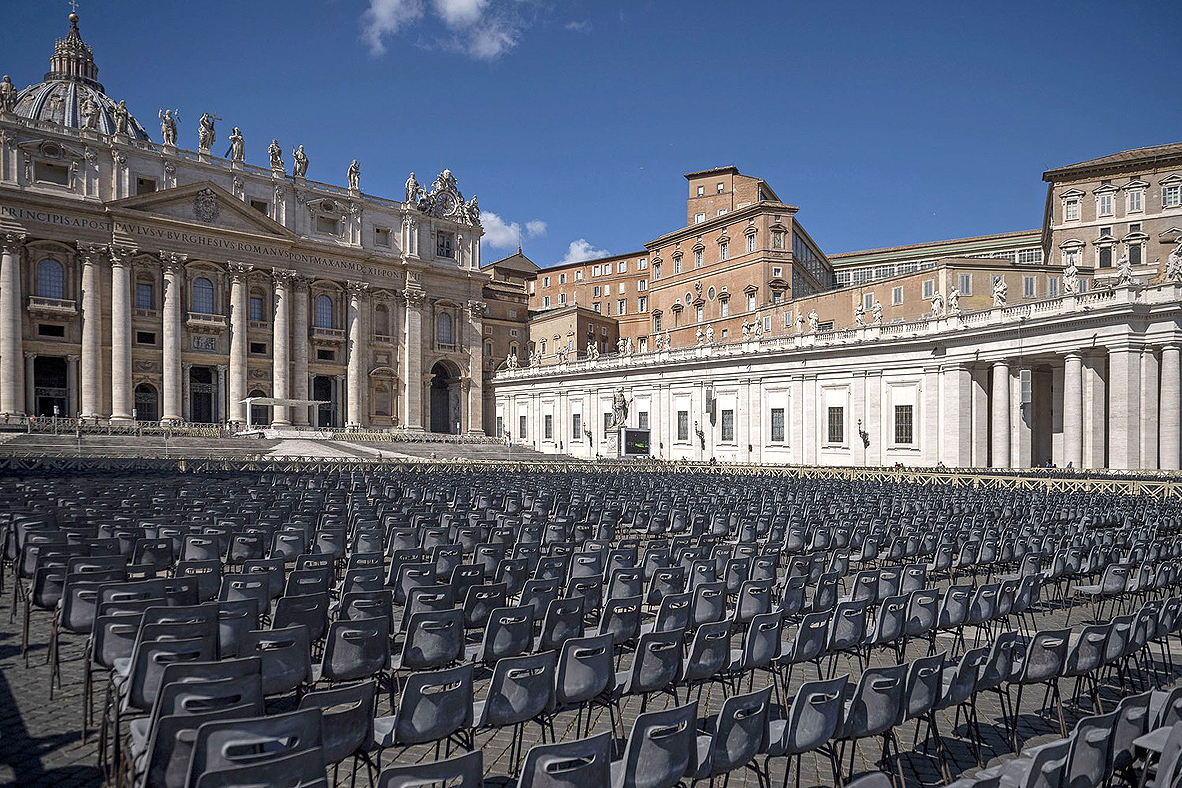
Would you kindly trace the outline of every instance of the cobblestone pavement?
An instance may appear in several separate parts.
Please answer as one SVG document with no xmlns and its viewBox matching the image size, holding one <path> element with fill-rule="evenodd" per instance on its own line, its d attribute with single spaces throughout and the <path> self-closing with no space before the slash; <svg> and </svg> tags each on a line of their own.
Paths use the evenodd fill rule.
<svg viewBox="0 0 1182 788">
<path fill-rule="evenodd" d="M 22 605 L 10 621 L 13 581 L 10 572 L 3 584 L 4 611 L 0 615 L 0 784 L 65 788 L 101 785 L 96 734 L 90 733 L 86 742 L 81 740 L 84 637 L 65 635 L 62 640 L 62 686 L 50 694 L 47 649 L 50 633 L 50 615 L 43 611 L 33 611 L 27 668 L 21 654 Z M 899 765 L 908 786 L 939 784 L 940 772 L 934 748 L 929 753 L 915 743 L 917 723 L 908 722 L 896 729 L 901 755 Z M 1058 718 L 1044 701 L 1041 688 L 1027 688 L 1018 711 L 1018 732 L 1024 746 L 1058 737 Z M 1012 756 L 1004 731 L 998 695 L 983 692 L 976 701 L 983 740 L 982 762 L 987 765 Z M 477 734 L 477 744 L 484 752 L 487 786 L 516 785 L 508 776 L 515 770 L 509 754 L 513 729 Z M 951 711 L 937 715 L 954 777 L 973 773 L 978 768 L 963 721 Z M 810 754 L 801 759 L 800 785 L 833 785 L 828 760 Z M 1089 702 L 1074 703 L 1075 678 L 1061 680 L 1066 729 L 1091 712 Z M 883 741 L 879 738 L 862 742 L 853 758 L 853 773 L 874 769 Z M 1034 617 L 1036 629 L 1064 627 L 1068 614 L 1062 605 L 1044 604 Z M 435 759 L 434 747 L 419 747 L 398 753 L 387 751 L 382 764 Z M 1164 664 L 1157 645 L 1152 647 L 1159 684 L 1175 684 L 1179 675 Z M 1123 689 L 1113 677 L 1103 685 L 1102 698 L 1106 711 L 1131 688 Z M 621 732 L 629 731 L 642 706 L 639 697 L 623 702 Z M 574 712 L 560 716 L 555 727 L 561 739 L 577 738 Z M 789 696 L 801 682 L 817 677 L 815 667 L 805 664 L 793 672 Z M 861 670 L 857 657 L 838 657 L 837 673 L 849 672 L 854 682 Z M 1077 605 L 1069 620 L 1076 633 L 1093 612 L 1090 605 Z M 724 689 L 718 684 L 703 699 L 708 713 L 718 712 Z M 773 785 L 784 782 L 785 758 L 775 758 L 770 763 Z M 729 784 L 736 786 L 758 785 L 752 771 L 735 772 Z M 893 651 L 878 649 L 872 657 L 871 665 L 896 664 Z M 927 654 L 927 643 L 916 641 L 908 645 L 905 658 L 910 660 Z M 609 730 L 608 713 L 602 709 L 592 715 L 593 731 Z M 269 712 L 294 709 L 294 697 L 269 701 Z M 674 705 L 673 699 L 663 694 L 650 699 L 649 711 Z M 966 630 L 967 645 L 989 642 L 989 633 Z M 540 728 L 528 724 L 524 732 L 526 748 L 539 741 Z M 95 701 L 97 721 L 106 683 L 96 680 Z M 936 649 L 953 651 L 953 635 L 939 636 Z M 489 681 L 487 675 L 477 682 L 476 697 L 482 697 Z M 389 696 L 380 698 L 378 714 L 389 714 Z M 358 771 L 358 785 L 370 785 L 364 764 Z M 348 785 L 349 760 L 340 769 L 340 783 Z M 754 688 L 767 685 L 766 675 L 754 676 Z M 1176 641 L 1170 655 L 1181 666 Z M 1138 686 L 1148 678 L 1139 673 L 1132 677 Z M 845 767 L 849 775 L 850 752 L 847 748 Z M 790 625 L 785 632 L 786 639 L 795 630 Z M 733 646 L 740 647 L 740 636 L 736 634 Z"/>
</svg>

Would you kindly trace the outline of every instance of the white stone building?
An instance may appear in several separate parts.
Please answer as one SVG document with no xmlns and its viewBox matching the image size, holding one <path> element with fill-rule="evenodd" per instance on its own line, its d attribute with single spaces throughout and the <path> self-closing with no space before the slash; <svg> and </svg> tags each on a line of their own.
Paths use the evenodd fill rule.
<svg viewBox="0 0 1182 788">
<path fill-rule="evenodd" d="M 0 413 L 9 418 L 57 413 L 97 421 L 246 422 L 248 396 L 323 403 L 259 408 L 253 420 L 285 425 L 388 427 L 454 432 L 481 432 L 482 289 L 489 276 L 480 270 L 480 220 L 475 198 L 466 202 L 447 169 L 424 189 L 412 176 L 399 200 L 384 199 L 361 192 L 359 165 L 350 167 L 344 188 L 309 180 L 303 146 L 293 150 L 294 174 L 287 171 L 277 142 L 265 168 L 245 163 L 241 131 L 218 124 L 211 112 L 179 130 L 198 145 L 193 152 L 178 140 L 176 115 L 160 111 L 161 144 L 155 143 L 125 107 L 107 96 L 73 14 L 68 35 L 57 41 L 45 79 L 18 92 L 7 76 L 0 87 Z"/>
</svg>

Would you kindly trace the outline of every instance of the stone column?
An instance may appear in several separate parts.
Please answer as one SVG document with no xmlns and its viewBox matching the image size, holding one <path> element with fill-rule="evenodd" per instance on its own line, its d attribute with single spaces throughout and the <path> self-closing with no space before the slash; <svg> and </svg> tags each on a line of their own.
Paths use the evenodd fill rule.
<svg viewBox="0 0 1182 788">
<path fill-rule="evenodd" d="M 38 354 L 34 351 L 24 351 L 24 359 L 25 361 L 23 378 L 24 382 L 24 399 L 27 404 L 28 415 L 33 416 L 37 415 L 36 399 L 35 394 L 35 387 L 34 364 Z"/>
<path fill-rule="evenodd" d="M 1011 428 L 1010 401 L 1011 397 L 1009 363 L 1003 360 L 993 362 L 992 371 L 993 376 L 991 400 L 991 439 L 992 453 L 991 468 L 1010 468 Z"/>
<path fill-rule="evenodd" d="M 971 466 L 977 468 L 988 468 L 990 447 L 989 434 L 990 414 L 988 380 L 990 370 L 981 366 L 970 368 L 971 394 L 972 443 Z"/>
<path fill-rule="evenodd" d="M 293 303 L 292 357 L 293 363 L 292 398 L 309 400 L 308 348 L 309 332 L 309 277 L 296 275 L 294 284 Z M 291 415 L 293 424 L 304 426 L 309 424 L 309 406 L 298 406 L 293 409 Z"/>
<path fill-rule="evenodd" d="M 333 376 L 335 397 L 336 402 L 333 414 L 334 427 L 341 425 L 343 421 L 341 417 L 347 406 L 345 391 L 345 383 L 346 379 L 344 375 L 337 374 Z"/>
<path fill-rule="evenodd" d="M 163 406 L 162 421 L 171 423 L 183 421 L 182 392 L 186 386 L 182 376 L 181 355 L 181 345 L 184 332 L 184 314 L 183 295 L 181 290 L 184 277 L 184 262 L 188 259 L 185 255 L 162 251 L 161 259 L 164 266 L 163 367 Z"/>
<path fill-rule="evenodd" d="M 467 391 L 467 418 L 469 434 L 484 435 L 482 414 L 483 404 L 483 331 L 482 322 L 484 310 L 484 301 L 472 300 L 467 303 L 468 335 L 467 347 L 469 354 L 469 371 L 470 385 Z"/>
<path fill-rule="evenodd" d="M 98 258 L 105 250 L 101 245 L 78 244 L 82 265 L 81 298 L 80 300 L 82 331 L 81 356 L 81 394 L 79 414 L 82 418 L 92 419 L 102 417 L 102 382 L 103 378 L 101 344 L 101 326 L 102 304 Z"/>
<path fill-rule="evenodd" d="M 7 233 L 0 237 L 0 316 L 0 412 L 6 415 L 24 415 L 26 411 L 26 397 L 22 387 L 23 373 L 22 365 L 23 355 L 23 318 L 21 276 L 21 258 L 25 236 L 18 233 Z M 28 406 L 32 413 L 33 403 L 29 401 Z"/>
<path fill-rule="evenodd" d="M 247 275 L 252 270 L 252 266 L 231 262 L 228 267 L 231 285 L 230 302 L 230 340 L 228 373 L 229 381 L 229 413 L 222 412 L 222 417 L 245 425 L 247 405 L 242 401 L 248 396 L 247 383 L 247 367 L 249 312 L 248 308 Z"/>
<path fill-rule="evenodd" d="M 1153 347 L 1142 348 L 1140 363 L 1140 444 L 1139 448 L 1140 468 L 1144 470 L 1154 470 L 1158 468 L 1158 440 L 1159 434 L 1158 421 L 1159 415 L 1158 360 Z"/>
<path fill-rule="evenodd" d="M 346 427 L 355 428 L 361 427 L 366 421 L 363 411 L 363 397 L 362 390 L 365 380 L 365 367 L 364 360 L 366 345 L 363 341 L 361 312 L 365 293 L 368 288 L 368 284 L 356 281 L 348 281 L 346 285 L 349 296 L 347 315 L 347 372 L 348 398 Z"/>
<path fill-rule="evenodd" d="M 960 468 L 972 466 L 973 431 L 972 408 L 972 382 L 969 368 L 957 365 L 942 369 L 944 418 L 942 422 L 943 426 L 943 440 L 941 457 L 945 465 L 950 468 Z"/>
<path fill-rule="evenodd" d="M 1180 418 L 1182 407 L 1182 397 L 1180 391 L 1180 351 L 1179 345 L 1166 345 L 1162 350 L 1160 368 L 1159 437 L 1160 468 L 1164 470 L 1176 470 L 1182 467 L 1182 442 Z"/>
<path fill-rule="evenodd" d="M 402 400 L 403 407 L 402 424 L 408 430 L 423 431 L 422 382 L 422 309 L 425 299 L 425 293 L 417 283 L 409 284 L 404 293 L 406 313 L 403 322 L 403 361 L 401 373 L 404 389 Z M 513 435 L 516 437 L 516 424 Z"/>
<path fill-rule="evenodd" d="M 914 410 L 922 415 L 920 420 L 913 419 L 913 438 L 918 438 L 921 442 L 923 463 L 930 467 L 936 466 L 941 458 L 940 412 L 941 408 L 940 385 L 940 367 L 929 367 L 924 369 L 922 400 Z M 858 439 L 855 430 L 854 440 Z"/>
<path fill-rule="evenodd" d="M 1107 438 L 1107 355 L 1090 355 L 1083 358 L 1083 467 L 1089 469 L 1097 469 L 1106 467 Z"/>
<path fill-rule="evenodd" d="M 112 315 L 111 338 L 111 359 L 112 381 L 111 393 L 112 411 L 111 415 L 112 421 L 129 424 L 134 403 L 132 382 L 132 314 L 130 257 L 133 250 L 113 246 L 109 249 L 112 268 L 112 288 L 111 307 Z"/>
<path fill-rule="evenodd" d="M 293 283 L 294 271 L 275 268 L 273 272 L 274 292 L 273 336 L 272 345 L 272 396 L 279 399 L 290 398 L 289 382 L 290 378 L 290 323 L 291 289 Z M 289 426 L 291 422 L 288 416 L 288 406 L 274 405 L 272 413 L 272 426 Z"/>
<path fill-rule="evenodd" d="M 1063 399 L 1064 464 L 1064 468 L 1069 464 L 1077 470 L 1083 466 L 1083 363 L 1081 353 L 1073 351 L 1066 354 L 1064 366 Z"/>
<path fill-rule="evenodd" d="M 1134 470 L 1139 468 L 1140 428 L 1140 372 L 1141 348 L 1126 343 L 1109 348 L 1109 382 L 1108 431 L 1108 466 L 1113 469 Z"/>
</svg>

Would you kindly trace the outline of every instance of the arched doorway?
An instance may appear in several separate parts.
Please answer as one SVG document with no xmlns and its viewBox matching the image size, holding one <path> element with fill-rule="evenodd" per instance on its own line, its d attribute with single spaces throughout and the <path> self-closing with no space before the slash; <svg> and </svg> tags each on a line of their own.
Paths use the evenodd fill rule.
<svg viewBox="0 0 1182 788">
<path fill-rule="evenodd" d="M 322 428 L 339 426 L 337 422 L 337 402 L 333 377 L 319 375 L 313 378 L 312 385 L 312 398 L 323 403 L 316 406 L 316 416 L 314 426 Z"/>
<path fill-rule="evenodd" d="M 268 425 L 270 421 L 270 408 L 265 405 L 257 405 L 251 404 L 250 421 L 252 427 L 264 427 Z M 249 397 L 254 398 L 263 398 L 267 396 L 265 392 L 257 389 L 250 392 Z"/>
<path fill-rule="evenodd" d="M 190 368 L 190 421 L 197 423 L 213 423 L 215 419 L 215 393 L 214 376 L 212 368 L 195 366 Z"/>
<path fill-rule="evenodd" d="M 155 387 L 147 383 L 137 385 L 134 392 L 135 402 L 135 416 L 137 421 L 157 421 L 159 417 L 159 406 L 158 393 Z"/>
<path fill-rule="evenodd" d="M 430 393 L 430 431 L 438 433 L 458 434 L 460 430 L 459 380 L 442 361 L 433 365 Z"/>
<path fill-rule="evenodd" d="M 33 383 L 35 416 L 54 416 L 54 405 L 58 407 L 60 417 L 70 416 L 67 362 L 66 358 L 53 356 L 36 356 L 33 361 Z"/>
</svg>

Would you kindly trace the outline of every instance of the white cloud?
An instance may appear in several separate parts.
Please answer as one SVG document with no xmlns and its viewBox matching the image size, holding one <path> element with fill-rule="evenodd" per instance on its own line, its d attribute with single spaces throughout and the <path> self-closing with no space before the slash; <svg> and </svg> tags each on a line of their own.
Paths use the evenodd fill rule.
<svg viewBox="0 0 1182 788">
<path fill-rule="evenodd" d="M 480 18 L 488 4 L 488 0 L 433 0 L 433 5 L 438 16 L 448 25 L 454 27 L 471 25 L 477 22 Z"/>
<path fill-rule="evenodd" d="M 580 238 L 570 243 L 566 255 L 560 260 L 558 264 L 567 264 L 606 256 L 610 253 L 605 249 L 596 249 L 584 238 Z"/>
<path fill-rule="evenodd" d="M 424 12 L 422 0 L 370 0 L 369 6 L 362 16 L 363 30 L 363 37 L 369 45 L 372 54 L 379 55 L 385 52 L 384 36 L 396 33 L 404 26 L 421 18 Z"/>
<path fill-rule="evenodd" d="M 588 20 L 572 20 L 565 25 L 565 29 L 575 32 L 588 33 L 592 30 L 592 23 Z"/>
<path fill-rule="evenodd" d="M 429 7 L 433 15 L 445 28 L 423 37 L 427 47 L 455 50 L 479 60 L 494 60 L 514 48 L 519 42 L 522 33 L 533 20 L 535 4 L 526 0 L 430 0 Z M 425 0 L 369 0 L 369 6 L 362 16 L 363 36 L 375 56 L 385 52 L 385 39 L 426 17 Z"/>
<path fill-rule="evenodd" d="M 482 211 L 481 220 L 485 233 L 482 241 L 491 248 L 513 248 L 521 245 L 524 238 L 529 237 L 535 237 L 544 234 L 547 226 L 545 222 L 540 220 L 533 220 L 526 223 L 524 230 L 518 222 L 507 222 L 495 213 L 488 211 Z"/>
</svg>

